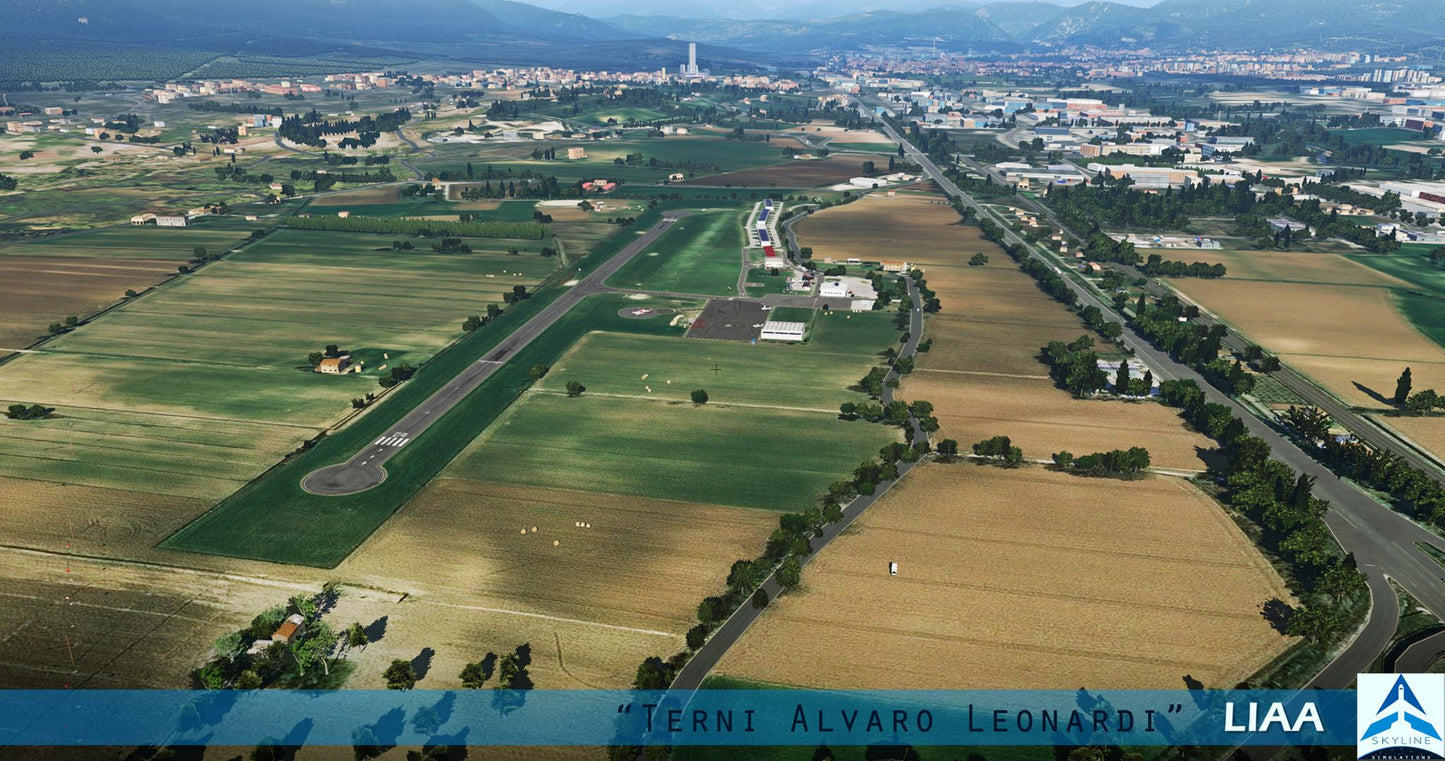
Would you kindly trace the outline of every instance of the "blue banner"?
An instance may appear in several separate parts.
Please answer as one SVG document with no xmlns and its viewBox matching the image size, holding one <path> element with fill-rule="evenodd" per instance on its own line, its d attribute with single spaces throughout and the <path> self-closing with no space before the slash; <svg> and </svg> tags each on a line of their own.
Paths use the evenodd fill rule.
<svg viewBox="0 0 1445 761">
<path fill-rule="evenodd" d="M 1356 703 L 1354 691 L 918 691 L 706 690 L 688 694 L 617 690 L 483 690 L 447 691 L 338 690 L 317 692 L 280 690 L 244 691 L 0 691 L 0 745 L 410 745 L 443 744 L 540 746 L 551 745 L 855 745 L 882 744 L 998 746 L 1103 745 L 1353 745 L 1356 741 Z"/>
</svg>

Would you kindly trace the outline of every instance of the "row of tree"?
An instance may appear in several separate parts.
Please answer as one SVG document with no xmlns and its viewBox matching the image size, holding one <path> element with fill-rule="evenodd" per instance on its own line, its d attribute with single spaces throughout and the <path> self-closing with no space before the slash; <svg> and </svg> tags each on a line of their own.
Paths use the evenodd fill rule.
<svg viewBox="0 0 1445 761">
<path fill-rule="evenodd" d="M 1228 462 L 1224 470 L 1226 489 L 1220 498 L 1244 514 L 1261 529 L 1256 541 L 1286 564 L 1303 589 L 1297 595 L 1303 604 L 1295 609 L 1276 599 L 1266 605 L 1266 614 L 1278 613 L 1276 623 L 1287 634 L 1303 636 L 1318 642 L 1329 641 L 1346 630 L 1351 622 L 1345 605 L 1363 594 L 1365 583 L 1351 556 L 1344 556 L 1323 520 L 1329 504 L 1312 495 L 1313 480 L 1272 458 L 1270 447 L 1265 441 L 1249 434 L 1242 420 L 1225 405 L 1208 402 L 1202 389 L 1191 380 L 1172 380 L 1161 383 L 1161 399 L 1168 405 L 1181 409 L 1181 415 L 1191 427 L 1217 441 Z"/>
<path fill-rule="evenodd" d="M 1150 465 L 1150 455 L 1147 449 L 1140 447 L 1132 447 L 1128 450 L 1118 449 L 1078 456 L 1066 451 L 1055 453 L 1052 458 L 1055 465 L 1059 470 L 1086 476 L 1127 478 L 1134 478 L 1148 469 Z"/>
</svg>

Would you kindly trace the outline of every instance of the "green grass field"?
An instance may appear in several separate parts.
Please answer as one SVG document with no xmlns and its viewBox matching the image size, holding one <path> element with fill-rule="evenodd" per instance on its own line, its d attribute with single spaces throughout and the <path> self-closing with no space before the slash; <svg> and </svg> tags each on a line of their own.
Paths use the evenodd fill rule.
<svg viewBox="0 0 1445 761">
<path fill-rule="evenodd" d="M 461 213 L 475 215 L 478 221 L 501 221 L 512 222 L 532 220 L 537 201 L 527 200 L 502 201 L 493 208 L 474 208 L 474 202 L 441 200 L 431 196 L 415 196 L 388 202 L 346 202 L 345 197 L 330 197 L 312 202 L 307 208 L 317 214 L 334 213 L 338 210 L 345 209 L 352 211 L 354 216 L 373 217 L 423 217 L 444 216 L 454 218 Z"/>
<path fill-rule="evenodd" d="M 612 295 L 592 296 L 570 312 L 413 441 L 387 463 L 388 479 L 373 490 L 346 497 L 320 497 L 301 490 L 300 481 L 315 469 L 344 461 L 388 429 L 393 423 L 551 301 L 561 290 L 553 287 L 436 356 L 392 396 L 352 424 L 326 438 L 306 454 L 283 463 L 165 541 L 164 548 L 333 568 L 434 476 L 531 385 L 526 370 L 534 363 L 554 363 L 574 342 L 591 329 L 681 335 L 682 327 L 670 327 L 666 319 L 630 320 L 616 314 L 625 305 L 643 303 Z M 653 305 L 677 308 L 684 304 L 656 299 Z M 624 240 L 609 243 L 608 248 L 620 248 Z"/>
<path fill-rule="evenodd" d="M 535 393 L 497 423 L 446 471 L 450 476 L 765 509 L 800 510 L 810 506 L 827 487 L 888 442 L 899 438 L 896 429 L 839 420 L 835 413 L 668 402 L 587 395 L 577 398 Z"/>
<path fill-rule="evenodd" d="M 697 212 L 679 221 L 647 250 L 635 258 L 609 279 L 608 284 L 617 287 L 723 296 L 733 295 L 742 263 L 741 251 L 746 242 L 743 226 L 746 219 L 745 212 L 734 209 Z"/>
<path fill-rule="evenodd" d="M 897 145 L 892 143 L 862 142 L 850 142 L 830 141 L 827 146 L 831 149 L 858 151 L 893 155 L 897 155 Z"/>
<path fill-rule="evenodd" d="M 1342 130 L 1333 130 L 1334 134 L 1342 135 L 1346 142 L 1355 145 L 1362 144 L 1376 146 L 1382 146 L 1405 142 L 1423 140 L 1421 133 L 1408 130 L 1385 127 Z"/>
<path fill-rule="evenodd" d="M 749 297 L 757 297 L 769 294 L 781 294 L 785 292 L 789 281 L 787 277 L 781 274 L 776 276 L 771 275 L 767 269 L 751 268 L 748 272 L 746 290 Z"/>
<path fill-rule="evenodd" d="M 701 303 L 663 299 L 636 300 L 619 295 L 590 296 L 525 349 L 387 463 L 388 479 L 375 489 L 348 497 L 317 497 L 300 489 L 301 478 L 318 468 L 345 461 L 467 365 L 496 346 L 510 331 L 546 306 L 562 291 L 556 285 L 545 288 L 492 324 L 439 353 L 393 395 L 348 426 L 324 438 L 311 449 L 280 464 L 162 543 L 165 548 L 332 568 L 356 548 L 401 505 L 452 461 L 531 385 L 526 371 L 534 362 L 560 366 L 568 349 L 589 332 L 678 338 L 684 332 L 666 319 L 632 320 L 617 315 L 622 307 L 639 305 L 696 309 Z M 826 440 L 826 452 L 803 455 L 796 493 L 811 501 L 816 490 L 846 473 L 896 433 L 883 427 L 838 421 L 832 413 L 795 412 L 810 433 L 796 437 L 791 447 L 809 449 Z M 837 315 L 837 324 L 822 320 L 821 341 L 806 347 L 777 347 L 850 355 L 839 359 L 865 371 L 879 348 L 897 340 L 887 315 Z M 657 221 L 660 211 L 650 210 L 640 216 L 637 225 L 602 243 L 579 265 L 585 274 Z M 605 397 L 599 392 L 590 398 L 570 399 L 550 393 L 534 395 L 540 401 L 636 404 L 642 412 L 677 410 L 692 412 L 692 406 Z M 710 414 L 728 421 L 785 411 L 718 406 L 690 419 L 698 422 Z M 755 492 L 749 499 L 779 504 L 779 494 Z M 543 385 L 567 381 L 561 369 Z M 603 389 L 609 381 L 601 378 L 592 388 Z M 783 467 L 754 461 L 753 467 Z M 706 438 L 705 430 L 691 435 Z"/>
<path fill-rule="evenodd" d="M 379 366 L 404 360 L 418 366 L 461 335 L 461 319 L 482 312 L 515 284 L 534 286 L 556 271 L 558 260 L 531 254 L 479 253 L 460 255 L 391 252 L 389 236 L 283 230 L 46 344 L 42 352 L 20 356 L 0 367 L 0 398 L 57 407 L 58 419 L 0 427 L 0 475 L 220 499 L 350 410 L 350 399 L 376 391 Z M 310 372 L 306 355 L 335 342 L 367 362 L 367 373 L 327 377 Z M 208 428 L 224 440 L 217 444 L 190 431 Z"/>
<path fill-rule="evenodd" d="M 834 312 L 818 312 L 812 323 L 808 344 L 813 350 L 831 352 L 880 352 L 889 346 L 896 346 L 901 336 L 901 329 L 896 325 L 897 313 L 880 311 L 856 313 Z M 774 319 L 802 320 L 794 313 L 783 312 L 779 317 L 778 310 L 774 309 Z"/>
<path fill-rule="evenodd" d="M 1419 293 L 1397 291 L 1391 295 L 1396 307 L 1409 322 L 1437 344 L 1445 347 L 1445 270 L 1431 263 L 1427 255 L 1441 247 L 1418 244 L 1404 244 L 1393 254 L 1386 256 L 1357 255 L 1348 257 L 1357 262 L 1410 283 L 1420 289 Z"/>
<path fill-rule="evenodd" d="M 306 428 L 228 421 L 223 424 L 207 419 L 125 412 L 111 409 L 67 408 L 51 419 L 23 422 L 0 419 L 0 470 L 4 476 L 121 489 L 183 497 L 218 499 L 237 489 L 276 460 L 277 453 L 292 450 L 314 432 Z"/>
<path fill-rule="evenodd" d="M 604 178 L 631 183 L 651 184 L 663 181 L 673 172 L 695 172 L 701 175 L 735 171 L 785 162 L 781 143 L 728 141 L 718 135 L 656 138 L 631 138 L 586 144 L 587 158 L 574 160 L 533 160 L 529 151 L 521 152 L 516 145 L 485 148 L 479 157 L 459 161 L 454 157 L 441 156 L 415 162 L 423 170 L 443 169 L 464 172 L 466 160 L 478 167 L 482 165 L 532 171 L 555 176 L 563 182 Z M 614 161 L 639 152 L 644 158 L 643 164 L 617 165 Z M 544 144 L 537 147 L 553 145 L 565 154 L 565 144 Z M 658 165 L 649 165 L 655 159 Z"/>
<path fill-rule="evenodd" d="M 212 254 L 221 253 L 243 242 L 248 234 L 238 229 L 218 229 L 205 225 L 184 228 L 160 228 L 152 226 L 130 226 L 107 228 L 74 235 L 46 239 L 0 247 L 0 255 L 159 259 L 174 259 L 181 262 L 193 257 L 195 246 L 203 246 Z"/>
<path fill-rule="evenodd" d="M 684 340 L 610 333 L 592 333 L 557 363 L 538 389 L 564 394 L 566 381 L 582 382 L 591 394 L 624 396 L 686 402 L 692 389 L 707 388 L 712 404 L 787 407 L 833 412 L 844 401 L 861 401 L 861 395 L 848 390 L 878 361 L 876 354 L 891 344 L 886 340 L 851 351 L 831 351 L 811 343 L 793 346 L 766 342 L 751 344 L 730 341 Z"/>
</svg>

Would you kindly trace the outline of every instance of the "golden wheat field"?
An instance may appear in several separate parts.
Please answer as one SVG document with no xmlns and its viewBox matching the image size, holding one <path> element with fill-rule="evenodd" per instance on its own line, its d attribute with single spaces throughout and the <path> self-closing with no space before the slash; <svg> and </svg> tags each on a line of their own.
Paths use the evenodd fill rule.
<svg viewBox="0 0 1445 761">
<path fill-rule="evenodd" d="M 1134 482 L 1083 479 L 1038 468 L 1011 470 L 957 463 L 920 466 L 805 569 L 801 590 L 778 599 L 718 666 L 723 674 L 757 681 L 824 688 L 1182 688 L 1186 674 L 1212 687 L 1230 687 L 1267 663 L 1290 643 L 1260 616 L 1260 605 L 1272 597 L 1289 598 L 1281 580 L 1218 505 L 1184 481 L 1160 477 Z M 888 574 L 888 562 L 899 563 L 898 576 Z"/>
</svg>

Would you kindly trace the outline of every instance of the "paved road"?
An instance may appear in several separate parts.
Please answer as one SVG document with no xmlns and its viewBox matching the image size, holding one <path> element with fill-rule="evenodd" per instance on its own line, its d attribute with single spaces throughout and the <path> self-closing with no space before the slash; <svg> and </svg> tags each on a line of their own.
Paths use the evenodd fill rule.
<svg viewBox="0 0 1445 761">
<path fill-rule="evenodd" d="M 745 601 L 709 638 L 674 678 L 667 700 L 685 706 L 693 692 L 699 688 L 707 675 L 764 611 Z M 842 533 L 864 512 L 910 471 L 915 463 L 898 463 L 899 479 L 879 484 L 874 494 L 858 496 L 844 508 L 843 520 L 825 525 L 822 536 L 811 540 L 812 553 L 801 560 L 805 565 Z M 900 358 L 912 356 L 923 333 L 923 316 L 920 297 L 915 284 L 909 280 L 909 296 L 913 306 L 910 322 L 909 339 L 899 351 Z M 759 587 L 766 592 L 771 602 L 782 592 L 773 573 Z M 893 401 L 893 389 L 886 385 L 880 399 L 885 405 Z M 912 420 L 916 441 L 927 441 L 927 435 Z M 896 372 L 890 371 L 888 378 L 898 378 Z"/>
<path fill-rule="evenodd" d="M 1219 392 L 1190 367 L 1179 364 L 1127 328 L 1122 341 L 1159 376 L 1195 380 L 1210 401 L 1226 405 L 1243 421 L 1250 433 L 1268 442 L 1276 459 L 1316 479 L 1315 494 L 1333 504 L 1324 520 L 1342 546 L 1353 554 L 1367 578 L 1373 602 L 1366 625 L 1353 642 L 1310 683 L 1311 687 L 1344 688 L 1389 645 L 1397 624 L 1395 597 L 1385 578 L 1393 578 L 1436 616 L 1445 614 L 1445 570 L 1414 545 L 1419 542 L 1445 548 L 1445 541 L 1380 503 L 1350 483 L 1342 481 L 1291 442 L 1232 399 Z M 910 143 L 903 142 L 907 153 L 945 192 L 973 208 L 982 217 L 993 215 L 960 190 L 930 159 Z M 1094 305 L 1106 314 L 1113 313 L 1112 305 L 1069 277 L 1064 280 L 1084 305 Z M 1030 256 L 1054 265 L 1006 227 L 1007 242 L 1025 246 Z M 893 128 L 885 122 L 884 129 L 893 139 L 903 141 Z"/>
<path fill-rule="evenodd" d="M 603 282 L 645 248 L 650 245 L 679 219 L 690 214 L 685 211 L 669 211 L 656 225 L 586 276 L 504 339 L 483 358 L 472 363 L 448 383 L 408 413 L 384 434 L 344 463 L 323 468 L 311 473 L 302 480 L 302 488 L 317 495 L 338 496 L 360 493 L 378 485 L 386 479 L 385 463 L 461 400 L 586 296 L 604 291 Z"/>
<path fill-rule="evenodd" d="M 1445 464 L 1435 454 L 1416 446 L 1385 426 L 1358 411 L 1288 365 L 1269 375 L 1306 403 L 1321 409 L 1371 447 L 1388 451 L 1445 484 Z M 1146 290 L 1155 297 L 1174 295 L 1189 303 L 1195 303 L 1160 280 L 1149 277 L 1136 267 L 1118 264 L 1118 268 L 1131 279 L 1147 280 Z M 1226 348 L 1238 353 L 1255 343 L 1236 329 L 1201 308 L 1202 315 L 1197 321 L 1205 325 L 1224 324 L 1229 330 L 1223 343 Z M 1081 243 L 1082 239 L 1062 224 L 1051 207 L 1040 201 L 1017 195 L 1015 201 L 1043 215 L 1073 240 Z M 965 164 L 976 171 L 992 176 L 996 182 L 1007 183 L 1006 179 L 992 168 L 965 157 L 961 157 Z M 1392 388 L 1376 390 L 1380 393 L 1394 393 Z M 1409 363 L 1402 361 L 1401 367 Z"/>
<path fill-rule="evenodd" d="M 1416 642 L 1409 647 L 1397 658 L 1393 668 L 1396 673 L 1424 673 L 1440 659 L 1445 653 L 1445 631 L 1430 636 Z"/>
</svg>

